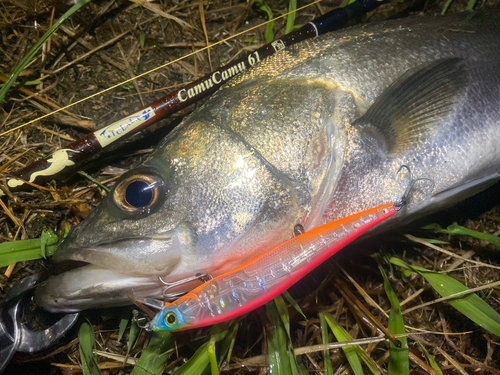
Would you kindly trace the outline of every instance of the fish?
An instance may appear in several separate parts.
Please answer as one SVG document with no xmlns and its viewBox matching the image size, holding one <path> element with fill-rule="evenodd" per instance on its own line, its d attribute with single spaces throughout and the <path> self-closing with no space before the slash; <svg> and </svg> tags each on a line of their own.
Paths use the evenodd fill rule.
<svg viewBox="0 0 500 375">
<path fill-rule="evenodd" d="M 125 173 L 90 216 L 70 232 L 53 256 L 53 261 L 62 265 L 75 264 L 79 266 L 52 277 L 35 292 L 35 300 L 42 307 L 51 312 L 72 312 L 84 309 L 127 304 L 130 298 L 169 298 L 192 290 L 207 276 L 216 277 L 244 264 L 291 238 L 298 224 L 307 231 L 334 220 L 389 202 L 398 202 L 404 195 L 406 203 L 399 213 L 377 227 L 379 233 L 402 225 L 451 205 L 492 185 L 500 175 L 500 14 L 468 13 L 453 16 L 407 18 L 357 26 L 305 41 L 275 54 L 233 79 L 190 115 L 160 143 L 142 165 Z"/>
<path fill-rule="evenodd" d="M 244 265 L 207 281 L 171 303 L 166 303 L 150 323 L 151 330 L 167 330 L 174 331 L 199 328 L 234 319 L 265 304 L 281 294 L 324 261 L 371 228 L 379 224 L 396 213 L 396 205 L 389 203 L 326 224 L 301 234 L 277 246 Z"/>
</svg>

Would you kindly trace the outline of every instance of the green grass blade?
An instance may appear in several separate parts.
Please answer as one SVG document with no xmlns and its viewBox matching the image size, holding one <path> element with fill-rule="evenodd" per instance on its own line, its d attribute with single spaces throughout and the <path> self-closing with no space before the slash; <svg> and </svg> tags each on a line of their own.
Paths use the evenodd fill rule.
<svg viewBox="0 0 500 375">
<path fill-rule="evenodd" d="M 435 239 L 421 238 L 420 239 L 428 243 L 437 245 L 441 245 L 450 244 L 449 242 Z"/>
<path fill-rule="evenodd" d="M 449 7 L 453 1 L 454 0 L 448 0 L 444 6 L 442 11 L 441 14 L 441 15 L 445 15 Z"/>
<path fill-rule="evenodd" d="M 284 300 L 281 296 L 277 296 L 274 300 L 278 313 L 281 319 L 282 324 L 285 329 L 287 333 L 287 351 L 289 359 L 292 375 L 299 375 L 305 371 L 300 367 L 296 357 L 291 343 L 290 326 L 290 318 L 288 313 L 288 309 Z M 305 372 L 307 375 L 308 373 L 306 370 Z"/>
<path fill-rule="evenodd" d="M 468 3 L 467 8 L 466 6 L 466 11 L 473 11 L 474 8 L 476 4 L 477 0 L 470 0 Z"/>
<path fill-rule="evenodd" d="M 446 229 L 441 228 L 438 224 L 431 224 L 423 227 L 422 229 L 429 230 L 439 233 L 447 234 L 452 235 L 459 235 L 466 236 L 489 242 L 496 246 L 500 250 L 500 237 L 495 236 L 490 234 L 476 231 L 469 229 L 459 225 L 455 222 L 447 227 Z"/>
<path fill-rule="evenodd" d="M 210 366 L 210 373 L 213 375 L 219 375 L 219 366 L 222 364 L 223 360 L 227 353 L 230 345 L 233 331 L 229 329 L 229 322 L 225 322 L 216 325 L 212 327 L 211 331 L 211 335 L 208 348 L 207 348 L 209 356 Z M 217 348 L 215 344 L 219 342 L 221 343 L 217 345 Z"/>
<path fill-rule="evenodd" d="M 80 327 L 78 335 L 79 341 L 79 347 L 81 362 L 81 366 L 83 375 L 101 375 L 97 362 L 97 358 L 95 354 L 95 340 L 93 328 L 90 323 L 84 322 Z"/>
<path fill-rule="evenodd" d="M 32 81 L 27 81 L 22 84 L 25 86 L 34 86 L 42 84 L 43 82 L 39 80 L 36 80 Z M 0 84 L 0 88 L 4 86 L 6 84 Z M 16 87 L 17 85 L 15 82 L 11 87 L 13 86 Z"/>
<path fill-rule="evenodd" d="M 76 173 L 80 174 L 83 177 L 87 179 L 96 185 L 107 193 L 108 193 L 112 190 L 111 189 L 104 185 L 99 181 L 95 178 L 85 172 L 81 170 Z"/>
<path fill-rule="evenodd" d="M 290 0 L 289 5 L 289 12 L 294 12 L 287 16 L 286 30 L 285 33 L 287 34 L 293 31 L 295 28 L 296 11 L 297 7 L 297 0 Z"/>
<path fill-rule="evenodd" d="M 359 347 L 355 347 L 357 353 L 360 358 L 365 364 L 369 369 L 372 374 L 377 375 L 381 375 L 381 373 L 378 369 L 376 364 L 374 360 L 368 356 L 368 355 L 364 350 Z"/>
<path fill-rule="evenodd" d="M 230 336 L 227 336 L 230 338 L 227 353 L 227 357 L 226 359 L 227 363 L 230 363 L 232 353 L 236 339 L 237 332 L 239 327 L 239 323 L 235 323 L 232 329 L 232 332 Z M 221 365 L 221 362 L 218 364 Z"/>
<path fill-rule="evenodd" d="M 210 334 L 212 339 L 213 337 L 216 343 L 217 342 L 218 342 L 225 339 L 227 336 L 229 332 L 229 324 L 228 322 L 224 322 L 219 324 L 212 326 Z"/>
<path fill-rule="evenodd" d="M 274 300 L 282 322 L 288 336 L 287 344 L 289 349 L 287 350 L 290 362 L 291 370 L 293 375 L 298 375 L 304 372 L 299 365 L 296 358 L 292 344 L 290 332 L 290 318 L 288 313 L 288 309 L 284 300 L 282 296 L 278 296 Z M 306 370 L 304 374 L 309 374 Z"/>
<path fill-rule="evenodd" d="M 298 304 L 295 300 L 289 293 L 288 291 L 285 291 L 283 294 L 287 300 L 294 308 L 297 312 L 303 316 L 303 318 L 307 320 L 307 318 Z"/>
<path fill-rule="evenodd" d="M 228 364 L 229 363 L 233 347 L 234 347 L 238 325 L 237 323 L 231 326 L 227 323 L 222 323 L 216 326 L 219 329 L 223 330 L 223 337 L 221 334 L 218 338 L 219 342 L 216 348 L 217 350 L 217 363 L 220 368 L 225 358 Z"/>
<path fill-rule="evenodd" d="M 353 340 L 348 334 L 333 317 L 330 313 L 324 313 L 325 320 L 332 331 L 334 335 L 339 342 L 345 342 Z M 352 346 L 342 348 L 351 368 L 355 375 L 363 375 L 363 369 L 359 358 L 356 352 L 356 347 Z"/>
<path fill-rule="evenodd" d="M 436 372 L 437 375 L 443 375 L 443 373 L 439 366 L 432 355 L 429 353 L 422 343 L 418 342 L 418 343 L 426 356 L 431 366 Z"/>
<path fill-rule="evenodd" d="M 457 223 L 453 223 L 445 229 L 440 230 L 440 232 L 447 234 L 461 235 L 466 236 L 490 242 L 494 245 L 500 250 L 500 237 L 494 236 L 490 234 L 480 232 L 469 229 L 459 225 Z"/>
<path fill-rule="evenodd" d="M 206 368 L 210 362 L 208 351 L 209 341 L 200 346 L 193 356 L 183 365 L 171 375 L 184 375 L 201 374 Z"/>
<path fill-rule="evenodd" d="M 219 374 L 218 365 L 221 361 L 221 357 L 225 356 L 229 347 L 230 338 L 234 331 L 229 329 L 228 322 L 213 326 L 211 330 L 210 340 L 199 347 L 193 356 L 183 365 L 171 375 L 182 375 L 203 374 L 207 372 L 214 375 Z M 222 341 L 221 345 L 217 351 L 214 344 L 220 341 Z M 217 352 L 219 352 L 219 359 L 217 359 Z"/>
<path fill-rule="evenodd" d="M 345 349 L 351 349 L 357 355 L 356 360 L 356 371 L 352 365 L 350 361 L 350 363 L 354 373 L 356 374 L 360 373 L 363 374 L 361 366 L 359 359 L 363 361 L 373 375 L 381 375 L 381 372 L 378 370 L 377 365 L 372 358 L 370 358 L 364 350 L 358 345 L 353 346 L 347 347 Z M 346 342 L 354 340 L 340 325 L 333 317 L 330 313 L 321 314 L 319 315 L 323 315 L 326 322 L 330 327 L 336 338 L 340 342 Z M 354 359 L 354 356 L 351 357 Z M 347 357 L 346 351 L 345 351 Z"/>
<path fill-rule="evenodd" d="M 128 325 L 129 319 L 127 318 L 123 318 L 120 320 L 118 336 L 117 341 L 120 342 L 125 332 Z"/>
<path fill-rule="evenodd" d="M 135 367 L 131 373 L 131 375 L 158 375 L 162 374 L 168 359 L 168 353 L 173 351 L 172 346 L 172 334 L 168 331 L 154 331 L 151 337 L 147 348 L 145 349 Z"/>
<path fill-rule="evenodd" d="M 339 7 L 341 8 L 351 4 L 352 3 L 353 3 L 357 0 L 344 0 Z"/>
<path fill-rule="evenodd" d="M 269 374 L 274 375 L 290 375 L 292 371 L 291 369 L 290 358 L 288 351 L 288 343 L 286 330 L 283 325 L 283 321 L 281 317 L 275 302 L 273 301 L 266 304 L 266 314 L 272 324 L 266 325 L 269 362 Z"/>
<path fill-rule="evenodd" d="M 218 361 L 217 360 L 215 344 L 215 338 L 216 337 L 212 336 L 209 342 L 207 349 L 209 357 L 210 366 L 211 372 L 212 375 L 219 375 Z"/>
<path fill-rule="evenodd" d="M 404 320 L 401 311 L 399 301 L 396 294 L 393 289 L 385 271 L 379 262 L 379 268 L 384 280 L 384 288 L 391 305 L 391 310 L 389 316 L 388 330 L 394 335 L 405 334 L 405 329 Z M 390 353 L 388 369 L 389 374 L 394 375 L 405 375 L 409 374 L 409 354 L 407 340 L 406 336 L 399 339 L 401 343 L 401 348 L 396 347 L 391 341 L 390 346 Z M 379 257 L 376 261 L 380 262 Z"/>
<path fill-rule="evenodd" d="M 287 307 L 286 304 L 281 296 L 277 296 L 274 301 L 276 305 L 277 310 L 281 319 L 289 340 L 291 339 L 290 332 L 290 320 Z"/>
<path fill-rule="evenodd" d="M 132 321 L 131 325 L 130 330 L 129 338 L 127 344 L 127 357 L 135 344 L 138 338 L 141 331 L 137 323 L 138 322 Z"/>
<path fill-rule="evenodd" d="M 327 344 L 329 343 L 328 326 L 325 317 L 323 313 L 319 313 L 320 322 L 320 326 L 322 338 L 322 342 L 323 344 Z M 333 375 L 333 369 L 331 360 L 330 351 L 329 350 L 325 350 L 323 351 L 324 361 L 324 365 L 325 375 Z"/>
<path fill-rule="evenodd" d="M 464 315 L 486 330 L 500 337 L 500 315 L 489 305 L 477 295 L 472 293 L 446 301 Z M 436 272 L 428 270 L 424 268 L 412 266 L 396 258 L 391 258 L 390 262 L 405 269 L 418 273 L 426 279 L 429 283 L 442 297 L 446 297 L 469 290 L 466 286 L 450 276 Z"/>
<path fill-rule="evenodd" d="M 61 239 L 60 237 L 56 235 L 51 229 L 42 231 L 42 237 L 37 239 L 6 242 L 0 244 L 0 267 L 4 267 L 10 264 L 18 262 L 43 258 L 53 255 Z"/>
<path fill-rule="evenodd" d="M 85 5 L 92 0 L 82 0 L 74 5 L 51 27 L 33 47 L 14 70 L 10 76 L 7 81 L 0 90 L 0 103 L 3 101 L 7 92 L 14 83 L 19 75 L 24 69 L 31 61 L 39 51 L 42 47 L 45 42 L 49 39 L 52 34 L 54 34 L 63 23 L 76 12 Z"/>
<path fill-rule="evenodd" d="M 55 235 L 52 231 L 43 230 L 40 239 L 40 255 L 45 259 L 47 258 L 48 253 L 50 250 L 48 247 L 50 241 L 53 237 L 52 235 L 56 236 Z"/>
<path fill-rule="evenodd" d="M 266 13 L 268 21 L 272 19 L 273 19 L 273 15 L 272 11 L 264 0 L 256 0 L 255 5 L 262 11 Z M 274 22 L 267 23 L 265 35 L 266 41 L 267 44 L 271 43 L 274 39 L 274 31 L 273 33 L 274 26 Z"/>
<path fill-rule="evenodd" d="M 421 228 L 421 229 L 426 230 L 438 232 L 442 229 L 440 225 L 439 224 L 433 223 L 434 224 L 429 224 L 422 227 Z"/>
</svg>

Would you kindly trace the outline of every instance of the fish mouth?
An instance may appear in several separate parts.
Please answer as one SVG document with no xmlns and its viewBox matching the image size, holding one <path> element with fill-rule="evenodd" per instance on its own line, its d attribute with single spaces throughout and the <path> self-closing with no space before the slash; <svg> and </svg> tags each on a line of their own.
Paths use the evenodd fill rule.
<svg viewBox="0 0 500 375">
<path fill-rule="evenodd" d="M 139 276 L 167 276 L 180 264 L 183 254 L 192 254 L 195 235 L 189 225 L 181 223 L 176 227 L 163 233 L 145 234 L 135 234 L 120 238 L 117 233 L 110 233 L 108 237 L 101 235 L 97 241 L 91 232 L 77 228 L 66 237 L 52 257 L 55 263 L 66 263 L 70 261 L 82 262 L 128 275 Z"/>
<path fill-rule="evenodd" d="M 53 260 L 67 269 L 71 266 L 75 267 L 50 278 L 35 291 L 35 300 L 38 305 L 49 312 L 74 312 L 92 308 L 120 306 L 130 304 L 132 299 L 139 300 L 148 297 L 161 297 L 165 286 L 160 276 L 167 277 L 179 264 L 181 257 L 175 249 L 180 250 L 176 244 L 176 238 L 172 236 L 155 236 L 153 237 L 134 237 L 106 243 L 91 247 L 77 247 L 72 243 L 66 244 L 62 243 L 60 247 L 53 256 Z M 141 257 L 141 251 L 145 248 L 149 249 L 147 257 Z M 165 254 L 167 248 L 169 253 Z"/>
<path fill-rule="evenodd" d="M 62 242 L 52 258 L 63 272 L 52 277 L 39 287 L 35 293 L 35 299 L 38 305 L 50 312 L 74 312 L 92 308 L 115 306 L 130 304 L 130 298 L 138 300 L 148 297 L 161 297 L 165 287 L 160 277 L 168 277 L 180 264 L 183 255 L 191 251 L 190 233 L 183 225 L 165 233 L 145 236 L 134 236 L 88 245 L 88 241 L 77 231 L 72 233 Z M 70 266 L 75 268 L 68 270 Z"/>
<path fill-rule="evenodd" d="M 143 237 L 130 237 L 91 246 L 81 246 L 77 243 L 70 241 L 63 241 L 55 253 L 52 258 L 56 263 L 66 264 L 78 262 L 80 264 L 92 264 L 102 268 L 133 276 L 165 276 L 172 272 L 177 266 L 181 259 L 181 255 L 185 247 L 176 235 L 168 234 Z"/>
<path fill-rule="evenodd" d="M 145 277 L 128 275 L 93 265 L 89 265 L 74 269 L 53 277 L 37 288 L 34 297 L 36 303 L 45 310 L 54 313 L 63 312 L 67 313 L 105 306 L 109 307 L 126 305 L 131 303 L 131 298 L 138 300 L 146 297 L 161 296 L 164 286 L 158 277 Z"/>
</svg>

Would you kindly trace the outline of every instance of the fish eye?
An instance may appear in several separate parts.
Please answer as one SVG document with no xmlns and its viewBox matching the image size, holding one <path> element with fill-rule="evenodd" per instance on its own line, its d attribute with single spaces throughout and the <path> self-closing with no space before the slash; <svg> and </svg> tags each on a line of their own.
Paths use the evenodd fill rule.
<svg viewBox="0 0 500 375">
<path fill-rule="evenodd" d="M 121 210 L 132 213 L 142 213 L 149 212 L 152 207 L 158 202 L 162 194 L 164 186 L 163 180 L 155 174 L 133 174 L 125 178 L 117 184 L 113 195 L 113 199 L 115 203 Z"/>
<path fill-rule="evenodd" d="M 165 318 L 165 320 L 166 324 L 170 327 L 174 326 L 177 322 L 177 316 L 176 314 L 172 312 L 168 312 Z"/>
<path fill-rule="evenodd" d="M 140 208 L 149 205 L 153 197 L 152 185 L 143 180 L 137 180 L 131 182 L 125 189 L 125 199 L 127 203 L 136 208 Z"/>
</svg>

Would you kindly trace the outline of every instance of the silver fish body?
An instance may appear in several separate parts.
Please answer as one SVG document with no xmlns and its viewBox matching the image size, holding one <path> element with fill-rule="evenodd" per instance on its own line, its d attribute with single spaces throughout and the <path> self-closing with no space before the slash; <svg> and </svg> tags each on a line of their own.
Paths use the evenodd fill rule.
<svg viewBox="0 0 500 375">
<path fill-rule="evenodd" d="M 384 228 L 395 227 L 472 195 L 494 182 L 500 175 L 500 17 L 468 14 L 448 17 L 404 19 L 357 27 L 310 40 L 272 56 L 226 85 L 164 140 L 141 167 L 124 175 L 95 211 L 67 237 L 54 256 L 55 261 L 82 261 L 90 264 L 55 276 L 37 291 L 36 300 L 49 311 L 69 311 L 127 303 L 127 297 L 161 296 L 165 285 L 201 273 L 217 275 L 236 267 L 292 236 L 294 226 L 300 222 L 306 229 L 385 203 L 399 201 L 410 183 L 408 170 L 399 168 L 406 164 L 414 178 L 426 178 L 415 183 L 406 205 Z M 168 291 L 186 291 L 195 286 L 195 281 Z M 137 199 L 134 191 L 145 198 Z"/>
</svg>

